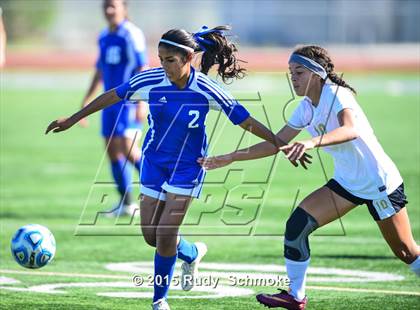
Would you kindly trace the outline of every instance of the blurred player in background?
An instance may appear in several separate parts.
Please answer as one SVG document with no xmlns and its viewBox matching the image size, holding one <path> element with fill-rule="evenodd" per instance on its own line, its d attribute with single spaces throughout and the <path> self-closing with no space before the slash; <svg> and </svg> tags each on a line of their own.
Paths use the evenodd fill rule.
<svg viewBox="0 0 420 310">
<path fill-rule="evenodd" d="M 6 46 L 7 38 L 5 29 L 3 21 L 3 11 L 1 7 L 0 8 L 0 68 L 4 67 L 5 66 L 6 58 Z"/>
<path fill-rule="evenodd" d="M 146 44 L 142 31 L 127 19 L 127 5 L 125 0 L 103 0 L 103 6 L 104 14 L 109 26 L 101 32 L 98 42 L 99 50 L 99 55 L 96 65 L 96 70 L 88 90 L 83 100 L 82 107 L 86 106 L 93 98 L 102 82 L 106 91 L 126 82 L 135 74 L 145 69 L 147 65 Z M 116 184 L 121 198 L 119 202 L 108 215 L 132 215 L 138 207 L 136 203 L 133 203 L 131 192 L 132 172 L 131 163 L 139 170 L 141 154 L 136 145 L 141 135 L 142 124 L 146 117 L 147 112 L 145 103 L 140 101 L 136 104 L 130 103 L 124 100 L 102 111 L 101 133 L 105 140 L 106 149 L 111 165 L 112 175 Z M 87 119 L 82 119 L 79 123 L 83 126 L 88 126 Z"/>
<path fill-rule="evenodd" d="M 323 186 L 306 197 L 294 211 L 287 221 L 284 242 L 284 251 L 287 273 L 290 280 L 289 292 L 284 290 L 276 294 L 258 294 L 256 300 L 268 307 L 280 307 L 290 309 L 304 309 L 307 302 L 305 291 L 306 275 L 310 260 L 308 237 L 313 231 L 337 219 L 359 205 L 366 204 L 370 213 L 377 224 L 384 238 L 396 256 L 410 267 L 413 272 L 420 276 L 420 250 L 413 237 L 407 212 L 403 180 L 397 168 L 381 147 L 364 113 L 353 96 L 354 89 L 334 72 L 334 66 L 326 50 L 317 46 L 304 46 L 296 49 L 289 59 L 289 67 L 294 90 L 298 96 L 305 96 L 285 126 L 276 135 L 283 141 L 289 142 L 306 128 L 314 138 L 295 142 L 280 148 L 291 161 L 299 160 L 305 152 L 314 148 L 321 147 L 334 158 L 335 176 Z M 212 169 L 225 166 L 235 161 L 257 159 L 276 154 L 279 150 L 269 143 L 264 142 L 229 154 L 198 160 L 205 168 Z M 328 78 L 334 84 L 326 83 Z"/>
<path fill-rule="evenodd" d="M 59 132 L 68 129 L 83 117 L 114 104 L 123 98 L 134 100 L 142 99 L 148 101 L 150 109 L 148 119 L 150 127 L 144 142 L 141 173 L 141 223 L 144 240 L 156 249 L 154 260 L 155 270 L 154 294 L 152 308 L 156 310 L 168 310 L 167 296 L 177 257 L 184 261 L 182 268 L 181 285 L 184 290 L 190 290 L 193 286 L 198 264 L 208 249 L 203 243 L 191 243 L 179 236 L 179 229 L 193 198 L 199 197 L 206 172 L 196 161 L 199 157 L 205 156 L 207 149 L 207 138 L 205 132 L 205 119 L 210 109 L 222 110 L 233 123 L 273 144 L 280 145 L 275 135 L 263 125 L 250 116 L 249 112 L 215 81 L 206 76 L 210 69 L 217 63 L 217 72 L 224 82 L 243 76 L 245 69 L 241 68 L 236 57 L 236 46 L 228 40 L 224 33 L 229 27 L 221 26 L 211 29 L 204 27 L 197 33 L 192 34 L 184 30 L 174 29 L 165 33 L 160 40 L 158 52 L 162 67 L 140 73 L 124 84 L 103 94 L 71 117 L 54 121 L 48 126 L 47 131 Z M 191 66 L 195 52 L 201 52 L 201 72 L 197 71 Z"/>
</svg>

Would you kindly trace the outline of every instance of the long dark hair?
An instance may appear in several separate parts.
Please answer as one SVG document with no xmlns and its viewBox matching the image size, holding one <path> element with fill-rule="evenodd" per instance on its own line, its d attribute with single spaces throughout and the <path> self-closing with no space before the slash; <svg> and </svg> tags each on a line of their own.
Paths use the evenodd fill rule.
<svg viewBox="0 0 420 310">
<path fill-rule="evenodd" d="M 239 79 L 244 77 L 246 69 L 241 67 L 239 63 L 243 62 L 237 58 L 235 53 L 238 51 L 234 43 L 229 40 L 223 32 L 232 29 L 228 26 L 219 26 L 206 31 L 207 33 L 200 35 L 201 40 L 197 40 L 197 35 L 194 34 L 182 29 L 173 29 L 163 34 L 162 39 L 168 40 L 192 48 L 195 52 L 204 51 L 201 61 L 201 72 L 207 74 L 213 65 L 218 64 L 217 73 L 222 79 L 224 83 L 228 83 L 230 79 L 234 78 Z M 161 42 L 160 41 L 159 46 L 163 45 L 167 48 L 186 57 L 188 54 L 188 50 L 165 43 Z"/>
<path fill-rule="evenodd" d="M 346 81 L 341 78 L 334 70 L 334 65 L 327 51 L 323 48 L 319 46 L 313 45 L 308 45 L 306 46 L 300 46 L 295 49 L 294 53 L 304 56 L 313 60 L 319 64 L 325 69 L 327 73 L 327 77 L 334 83 L 338 85 L 349 89 L 355 94 L 357 94 L 356 90 L 346 83 Z"/>
</svg>

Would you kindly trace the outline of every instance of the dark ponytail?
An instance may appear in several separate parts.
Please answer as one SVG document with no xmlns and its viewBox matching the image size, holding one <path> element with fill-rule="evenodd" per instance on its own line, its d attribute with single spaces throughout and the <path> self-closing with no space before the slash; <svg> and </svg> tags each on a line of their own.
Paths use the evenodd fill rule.
<svg viewBox="0 0 420 310">
<path fill-rule="evenodd" d="M 204 52 L 202 56 L 201 65 L 201 72 L 207 75 L 212 65 L 218 64 L 217 72 L 219 76 L 221 76 L 224 83 L 228 83 L 228 80 L 233 78 L 240 79 L 244 77 L 246 69 L 241 67 L 239 63 L 244 62 L 237 58 L 235 53 L 238 51 L 234 43 L 228 39 L 223 33 L 223 31 L 228 31 L 232 29 L 228 26 L 219 26 L 212 29 L 207 33 L 199 36 L 204 40 L 198 42 L 201 48 Z"/>
<path fill-rule="evenodd" d="M 222 79 L 224 83 L 228 83 L 230 79 L 234 78 L 239 79 L 244 77 L 246 69 L 241 67 L 239 62 L 244 62 L 236 58 L 235 54 L 237 51 L 235 44 L 228 40 L 222 32 L 230 30 L 230 26 L 219 26 L 211 29 L 203 28 L 207 30 L 193 34 L 181 29 L 174 29 L 170 30 L 163 35 L 162 39 L 170 41 L 192 48 L 196 52 L 204 51 L 201 60 L 201 72 L 207 74 L 213 65 L 218 64 L 217 73 Z M 159 45 L 163 45 L 167 48 L 186 57 L 188 52 L 185 48 L 174 46 L 160 41 Z"/>
<path fill-rule="evenodd" d="M 323 48 L 318 46 L 312 45 L 307 45 L 309 46 L 304 46 L 296 48 L 294 52 L 300 55 L 304 56 L 313 60 L 321 65 L 325 69 L 327 73 L 327 77 L 334 83 L 338 85 L 349 89 L 355 94 L 357 94 L 356 90 L 346 83 L 346 81 L 341 78 L 334 70 L 334 65 L 327 51 Z"/>
</svg>

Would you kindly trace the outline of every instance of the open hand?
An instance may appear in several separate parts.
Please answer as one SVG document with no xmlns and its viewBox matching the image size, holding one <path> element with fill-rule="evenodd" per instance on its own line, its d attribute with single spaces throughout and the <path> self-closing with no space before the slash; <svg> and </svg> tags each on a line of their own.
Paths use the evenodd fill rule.
<svg viewBox="0 0 420 310">
<path fill-rule="evenodd" d="M 61 118 L 50 123 L 46 130 L 45 134 L 47 134 L 51 131 L 55 132 L 53 133 L 64 131 L 68 129 L 74 125 L 74 121 L 71 120 L 71 118 Z"/>
<path fill-rule="evenodd" d="M 201 157 L 197 159 L 197 161 L 204 169 L 209 170 L 217 169 L 218 168 L 223 167 L 232 163 L 233 161 L 232 157 L 229 153 L 228 155 L 224 155 L 209 157 Z"/>
<path fill-rule="evenodd" d="M 306 141 L 297 141 L 293 143 L 280 147 L 279 150 L 285 153 L 287 159 L 288 158 L 296 167 L 297 165 L 296 161 L 299 161 L 303 168 L 307 169 L 306 164 L 310 164 L 312 156 L 306 153 L 305 152 L 314 148 L 315 146 L 313 141 L 309 140 L 304 140 Z"/>
</svg>

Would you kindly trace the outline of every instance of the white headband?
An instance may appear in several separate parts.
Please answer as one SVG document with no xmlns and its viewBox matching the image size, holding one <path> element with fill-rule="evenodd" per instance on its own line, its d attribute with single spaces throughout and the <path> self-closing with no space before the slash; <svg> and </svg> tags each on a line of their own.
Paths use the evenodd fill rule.
<svg viewBox="0 0 420 310">
<path fill-rule="evenodd" d="M 323 79 L 326 79 L 328 75 L 325 69 L 320 64 L 313 60 L 300 54 L 294 53 L 290 56 L 289 63 L 294 62 L 300 64 L 306 68 L 319 76 Z"/>
<path fill-rule="evenodd" d="M 164 43 L 178 47 L 188 51 L 189 52 L 190 52 L 194 53 L 194 49 L 188 46 L 184 45 L 171 41 L 163 39 L 162 39 L 158 42 Z"/>
</svg>

